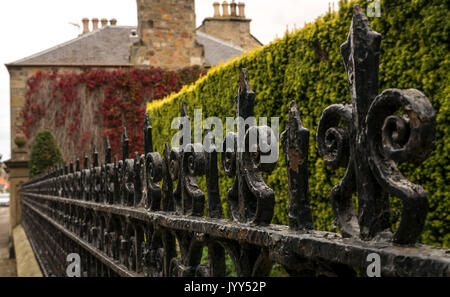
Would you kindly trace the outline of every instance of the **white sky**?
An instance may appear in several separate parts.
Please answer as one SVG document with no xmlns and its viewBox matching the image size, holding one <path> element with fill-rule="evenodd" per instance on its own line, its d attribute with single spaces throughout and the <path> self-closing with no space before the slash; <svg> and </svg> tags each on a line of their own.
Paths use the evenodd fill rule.
<svg viewBox="0 0 450 297">
<path fill-rule="evenodd" d="M 10 129 L 9 88 L 9 75 L 4 64 L 12 62 L 72 39 L 80 33 L 80 29 L 68 23 L 76 23 L 81 24 L 82 17 L 95 18 L 116 18 L 119 25 L 137 25 L 137 17 L 136 0 L 0 0 L 0 34 L 1 38 L 0 57 L 0 152 L 3 156 L 3 161 L 10 159 Z M 305 22 L 310 22 L 327 11 L 329 3 L 336 3 L 336 9 L 338 0 L 239 0 L 246 3 L 246 16 L 253 20 L 251 27 L 252 34 L 266 45 L 276 37 L 280 37 L 284 35 L 286 28 L 303 27 Z M 202 20 L 213 15 L 212 3 L 217 0 L 196 0 L 197 25 L 201 24 Z"/>
</svg>

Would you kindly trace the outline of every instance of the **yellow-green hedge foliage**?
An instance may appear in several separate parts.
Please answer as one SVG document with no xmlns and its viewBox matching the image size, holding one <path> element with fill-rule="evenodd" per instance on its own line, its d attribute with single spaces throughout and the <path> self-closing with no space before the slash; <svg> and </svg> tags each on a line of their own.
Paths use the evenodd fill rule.
<svg viewBox="0 0 450 297">
<path fill-rule="evenodd" d="M 240 58 L 214 68 L 193 86 L 187 87 L 177 94 L 149 106 L 155 146 L 158 151 L 162 153 L 164 143 L 170 140 L 176 131 L 170 130 L 172 118 L 179 116 L 180 101 L 185 99 L 192 120 L 194 109 L 203 109 L 203 117 L 216 116 L 223 119 L 235 116 L 234 98 L 237 93 L 240 68 L 248 69 L 251 85 L 257 96 L 255 111 L 258 116 L 281 117 L 281 129 L 285 128 L 290 100 L 296 100 L 300 109 L 304 126 L 310 130 L 310 182 L 311 204 L 316 229 L 336 231 L 330 203 L 330 191 L 344 174 L 344 170 L 334 171 L 326 167 L 317 152 L 315 137 L 319 118 L 326 107 L 334 103 L 350 102 L 346 75 L 339 49 L 340 45 L 346 40 L 351 21 L 353 5 L 358 2 L 365 8 L 368 2 L 360 0 L 340 3 L 338 12 L 330 12 L 296 32 L 290 33 L 266 46 L 253 51 Z M 423 185 L 429 194 L 430 209 L 422 239 L 424 243 L 449 247 L 450 241 L 450 201 L 449 122 L 450 118 L 449 43 L 449 1 L 437 0 L 386 0 L 381 2 L 382 17 L 370 19 L 372 28 L 383 35 L 380 64 L 380 91 L 389 88 L 416 88 L 423 91 L 430 99 L 437 113 L 437 135 L 436 148 L 428 160 L 418 167 L 402 165 L 402 170 L 411 181 Z M 266 180 L 276 193 L 276 205 L 273 223 L 286 224 L 288 208 L 287 175 L 283 159 L 280 154 L 279 166 Z M 402 203 L 393 197 L 392 202 L 393 226 L 397 225 Z M 226 191 L 231 185 L 231 179 L 221 175 L 220 179 L 222 200 L 226 203 Z M 205 183 L 202 179 L 201 184 L 204 189 Z"/>
</svg>

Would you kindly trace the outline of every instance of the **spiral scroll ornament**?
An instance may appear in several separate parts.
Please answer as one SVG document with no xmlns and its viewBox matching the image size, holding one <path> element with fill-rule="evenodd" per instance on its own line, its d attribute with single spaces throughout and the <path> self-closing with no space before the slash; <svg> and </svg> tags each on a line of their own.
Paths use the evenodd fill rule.
<svg viewBox="0 0 450 297">
<path fill-rule="evenodd" d="M 418 90 L 413 89 L 405 90 L 391 89 L 385 91 L 374 100 L 367 117 L 370 155 L 370 165 L 378 183 L 392 195 L 401 198 L 403 205 L 403 209 L 399 226 L 394 236 L 394 241 L 400 243 L 414 243 L 422 233 L 428 209 L 427 193 L 421 186 L 413 183 L 406 179 L 397 168 L 396 163 L 409 162 L 419 164 L 427 158 L 433 149 L 436 130 L 436 114 L 428 98 Z M 395 114 L 400 109 L 406 110 L 406 115 L 402 116 Z"/>
<path fill-rule="evenodd" d="M 320 121 L 317 133 L 317 138 L 319 153 L 324 160 L 325 164 L 333 168 L 347 167 L 346 174 L 339 184 L 333 188 L 331 195 L 333 209 L 337 224 L 344 237 L 355 237 L 359 235 L 362 239 L 369 240 L 380 234 L 391 234 L 389 196 L 399 197 L 404 203 L 399 227 L 393 236 L 393 242 L 401 244 L 414 244 L 422 232 L 428 208 L 427 194 L 421 186 L 411 183 L 398 170 L 396 163 L 407 162 L 419 163 L 425 160 L 432 150 L 435 136 L 436 116 L 434 109 L 426 96 L 418 90 L 412 89 L 406 90 L 390 89 L 377 96 L 378 90 L 378 72 L 381 35 L 371 30 L 370 25 L 360 6 L 356 6 L 348 39 L 341 47 L 341 51 L 347 72 L 352 105 L 332 105 L 325 110 Z M 358 196 L 358 218 L 354 213 L 352 197 L 355 192 Z M 400 109 L 406 111 L 405 115 L 397 114 Z"/>
</svg>

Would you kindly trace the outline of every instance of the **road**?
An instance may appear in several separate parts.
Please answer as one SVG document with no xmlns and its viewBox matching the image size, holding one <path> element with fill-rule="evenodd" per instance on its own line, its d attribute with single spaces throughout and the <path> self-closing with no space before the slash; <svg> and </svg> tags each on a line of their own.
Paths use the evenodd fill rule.
<svg viewBox="0 0 450 297">
<path fill-rule="evenodd" d="M 10 260 L 9 257 L 9 209 L 8 207 L 0 207 L 0 277 L 12 277 L 16 276 L 16 265 L 15 260 Z"/>
</svg>

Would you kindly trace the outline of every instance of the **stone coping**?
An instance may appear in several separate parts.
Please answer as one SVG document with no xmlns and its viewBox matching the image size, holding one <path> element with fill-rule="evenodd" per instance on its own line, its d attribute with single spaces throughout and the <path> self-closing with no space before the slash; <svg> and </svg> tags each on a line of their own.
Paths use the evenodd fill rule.
<svg viewBox="0 0 450 297">
<path fill-rule="evenodd" d="M 37 261 L 30 243 L 21 224 L 14 228 L 13 233 L 13 239 L 16 258 L 17 272 L 17 277 L 43 277 L 41 270 Z"/>
</svg>

